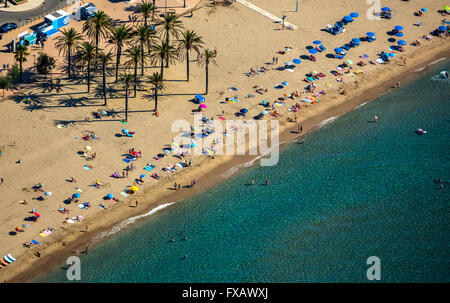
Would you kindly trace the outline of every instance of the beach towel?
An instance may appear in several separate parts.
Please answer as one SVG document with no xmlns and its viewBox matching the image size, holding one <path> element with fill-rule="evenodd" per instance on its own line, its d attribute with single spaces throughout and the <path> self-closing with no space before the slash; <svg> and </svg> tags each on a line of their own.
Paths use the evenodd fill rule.
<svg viewBox="0 0 450 303">
<path fill-rule="evenodd" d="M 125 190 L 121 192 L 121 195 L 125 196 L 123 197 L 127 197 L 130 195 L 126 193 L 126 188 Z"/>
<path fill-rule="evenodd" d="M 92 168 L 87 165 L 84 165 L 83 168 L 84 169 L 88 171 Z"/>
<path fill-rule="evenodd" d="M 152 170 L 156 167 L 152 165 L 146 165 L 148 166 L 144 167 L 145 170 L 150 172 Z"/>
</svg>

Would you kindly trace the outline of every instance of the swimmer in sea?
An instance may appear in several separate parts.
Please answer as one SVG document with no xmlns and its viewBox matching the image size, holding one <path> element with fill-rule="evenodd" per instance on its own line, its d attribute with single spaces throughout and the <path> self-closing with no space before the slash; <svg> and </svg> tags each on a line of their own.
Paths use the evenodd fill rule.
<svg viewBox="0 0 450 303">
<path fill-rule="evenodd" d="M 255 181 L 254 179 L 251 179 L 250 183 L 252 184 L 250 185 L 254 185 Z"/>
<path fill-rule="evenodd" d="M 377 122 L 378 120 L 378 118 L 375 114 L 374 118 L 374 122 Z"/>
</svg>

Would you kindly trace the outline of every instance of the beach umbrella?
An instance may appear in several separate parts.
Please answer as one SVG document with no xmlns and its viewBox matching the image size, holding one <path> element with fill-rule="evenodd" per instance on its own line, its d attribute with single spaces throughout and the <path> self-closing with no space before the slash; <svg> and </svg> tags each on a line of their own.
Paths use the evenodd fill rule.
<svg viewBox="0 0 450 303">
<path fill-rule="evenodd" d="M 309 72 L 311 73 L 309 74 L 313 75 L 317 75 L 317 71 L 313 70 Z"/>
<path fill-rule="evenodd" d="M 47 196 L 51 196 L 52 194 L 53 193 L 46 191 L 48 192 L 44 192 L 44 195 Z"/>
<path fill-rule="evenodd" d="M 74 193 L 72 196 L 72 198 L 80 198 L 81 195 L 78 193 Z"/>
<path fill-rule="evenodd" d="M 284 64 L 287 66 L 291 66 L 294 64 L 291 62 L 285 62 Z"/>
<path fill-rule="evenodd" d="M 376 36 L 375 35 L 375 33 L 373 32 L 367 32 L 367 36 L 372 37 Z"/>
<path fill-rule="evenodd" d="M 135 186 L 131 186 L 131 190 L 135 192 L 136 192 L 140 189 L 139 188 Z"/>
<path fill-rule="evenodd" d="M 247 108 L 243 108 L 239 111 L 244 114 L 248 112 L 248 109 Z"/>
<path fill-rule="evenodd" d="M 203 104 L 203 102 L 200 106 L 200 108 L 204 108 L 202 109 L 207 108 L 206 104 Z"/>
<path fill-rule="evenodd" d="M 141 179 L 146 177 L 146 175 L 145 174 L 141 174 L 140 177 Z"/>
<path fill-rule="evenodd" d="M 446 31 L 448 28 L 445 26 L 442 25 L 437 28 L 441 31 Z"/>
<path fill-rule="evenodd" d="M 402 37 L 405 35 L 401 32 L 399 32 L 394 35 L 397 37 Z"/>
<path fill-rule="evenodd" d="M 397 25 L 393 28 L 398 31 L 399 31 L 403 30 L 403 26 L 399 25 Z"/>
<path fill-rule="evenodd" d="M 85 150 L 90 151 L 92 150 L 92 147 L 90 146 L 85 146 Z"/>
<path fill-rule="evenodd" d="M 353 12 L 349 14 L 352 18 L 356 18 L 359 17 L 359 14 L 355 12 Z"/>
<path fill-rule="evenodd" d="M 107 198 L 111 199 L 115 196 L 111 193 L 108 193 L 106 196 Z"/>
<path fill-rule="evenodd" d="M 390 11 L 390 8 L 389 7 L 384 7 L 380 9 L 384 12 L 386 12 Z"/>
<path fill-rule="evenodd" d="M 428 11 L 427 8 L 423 8 L 421 9 L 423 12 L 427 12 Z"/>
<path fill-rule="evenodd" d="M 25 228 L 29 228 L 29 224 L 23 224 L 22 227 Z"/>
<path fill-rule="evenodd" d="M 283 80 L 282 85 L 287 86 L 288 84 L 288 82 L 284 81 Z"/>
<path fill-rule="evenodd" d="M 268 112 L 266 111 L 261 111 L 261 113 L 259 114 L 263 115 L 267 115 Z"/>
<path fill-rule="evenodd" d="M 317 50 L 315 49 L 309 49 L 309 53 L 312 54 L 317 54 Z"/>
<path fill-rule="evenodd" d="M 296 58 L 296 59 L 291 60 L 296 64 L 300 64 L 301 62 L 301 60 Z"/>
<path fill-rule="evenodd" d="M 40 217 L 40 214 L 36 212 L 32 212 L 34 213 L 32 214 L 38 218 Z"/>
<path fill-rule="evenodd" d="M 314 43 L 312 44 L 319 45 L 322 43 L 320 40 L 316 40 L 312 42 Z"/>
<path fill-rule="evenodd" d="M 353 64 L 351 60 L 347 59 L 346 62 L 347 64 L 352 65 Z"/>
<path fill-rule="evenodd" d="M 348 16 L 344 16 L 343 19 L 344 21 L 351 22 L 353 21 L 352 17 L 347 15 Z"/>
<path fill-rule="evenodd" d="M 128 129 L 122 129 L 122 133 L 126 134 L 130 131 Z"/>
<path fill-rule="evenodd" d="M 360 39 L 358 38 L 354 38 L 353 37 L 352 42 L 356 43 L 360 43 Z"/>
<path fill-rule="evenodd" d="M 398 42 L 398 44 L 403 46 L 408 44 L 407 43 L 407 42 L 403 40 L 398 40 L 397 44 Z"/>
<path fill-rule="evenodd" d="M 448 6 L 444 6 L 444 8 L 443 9 L 447 11 L 449 11 L 450 9 L 450 7 Z"/>
<path fill-rule="evenodd" d="M 339 47 L 337 48 L 336 48 L 333 50 L 337 53 L 340 53 L 344 51 L 343 48 Z"/>
</svg>

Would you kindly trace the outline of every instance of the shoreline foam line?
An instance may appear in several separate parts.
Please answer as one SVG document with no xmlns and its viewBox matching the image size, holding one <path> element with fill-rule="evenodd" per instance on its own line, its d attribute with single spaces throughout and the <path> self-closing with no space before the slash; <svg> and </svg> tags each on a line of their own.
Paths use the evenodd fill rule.
<svg viewBox="0 0 450 303">
<path fill-rule="evenodd" d="M 236 0 L 236 2 L 237 2 L 252 9 L 261 14 L 275 21 L 282 22 L 282 19 L 254 5 L 244 0 Z M 294 30 L 298 28 L 298 27 L 290 23 L 285 21 L 285 26 L 289 28 Z"/>
</svg>

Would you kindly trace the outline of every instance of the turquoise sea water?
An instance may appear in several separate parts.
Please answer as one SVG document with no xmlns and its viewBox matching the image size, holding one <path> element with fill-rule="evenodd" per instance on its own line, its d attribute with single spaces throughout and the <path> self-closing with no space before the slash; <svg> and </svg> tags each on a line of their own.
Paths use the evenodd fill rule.
<svg viewBox="0 0 450 303">
<path fill-rule="evenodd" d="M 292 143 L 282 151 L 279 164 L 273 167 L 262 167 L 257 165 L 204 193 L 168 207 L 135 223 L 91 250 L 88 255 L 81 256 L 81 282 L 366 282 L 367 258 L 375 255 L 381 259 L 381 282 L 435 282 L 450 281 L 450 183 L 446 183 L 442 191 L 433 180 L 439 178 L 450 181 L 450 83 L 436 80 L 440 70 L 450 70 L 450 61 L 446 61 L 423 74 L 419 79 L 392 90 L 376 100 L 340 117 L 318 130 L 306 136 L 306 144 Z M 66 282 L 65 272 L 59 268 L 36 280 L 38 282 Z M 427 129 L 427 135 L 416 135 L 416 128 Z M 370 123 L 375 114 L 379 117 L 379 123 Z M 253 177 L 257 183 L 250 187 L 248 183 Z M 271 181 L 269 186 L 262 185 L 267 178 Z M 189 240 L 183 242 L 182 229 Z M 173 236 L 175 243 L 168 242 Z"/>
</svg>

